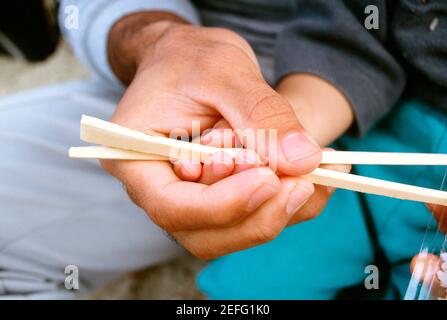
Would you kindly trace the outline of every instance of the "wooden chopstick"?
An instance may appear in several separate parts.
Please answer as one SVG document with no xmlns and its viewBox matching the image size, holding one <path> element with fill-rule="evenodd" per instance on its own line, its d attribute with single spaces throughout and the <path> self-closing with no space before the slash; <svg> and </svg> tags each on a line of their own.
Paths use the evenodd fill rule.
<svg viewBox="0 0 447 320">
<path fill-rule="evenodd" d="M 103 145 L 107 147 L 90 147 L 70 148 L 70 157 L 111 159 L 164 160 L 171 158 L 194 157 L 203 162 L 214 152 L 224 150 L 234 157 L 241 149 L 224 149 L 207 146 L 161 137 L 152 136 L 92 117 L 83 116 L 81 120 L 81 139 L 87 142 Z M 447 205 L 447 192 L 377 179 L 325 169 L 318 168 L 303 177 L 314 183 L 339 188 L 402 199 L 438 204 Z M 445 155 L 437 155 L 425 154 L 421 156 L 413 154 L 391 153 L 365 153 L 328 151 L 323 154 L 323 159 L 329 163 L 378 164 L 404 164 L 425 165 L 446 164 Z M 337 153 L 341 156 L 332 156 L 331 154 Z M 435 156 L 428 160 L 429 156 Z M 382 159 L 387 156 L 387 160 Z M 399 157 L 399 162 L 395 160 Z M 347 159 L 348 156 L 353 158 Z"/>
<path fill-rule="evenodd" d="M 85 147 L 71 147 L 69 150 L 69 158 L 92 159 L 99 159 L 122 160 L 169 160 L 169 158 L 161 155 L 154 154 L 144 153 L 116 148 L 111 147 L 99 146 L 89 146 Z"/>
<path fill-rule="evenodd" d="M 321 163 L 328 164 L 354 164 L 377 165 L 447 165 L 447 154 L 419 153 L 380 152 L 370 152 L 348 151 L 322 151 L 322 159 Z"/>
<path fill-rule="evenodd" d="M 177 158 L 181 156 L 198 156 L 200 160 L 204 160 L 212 154 L 222 150 L 221 148 L 210 147 L 158 136 L 149 135 L 89 116 L 82 116 L 81 123 L 81 140 L 115 148 L 109 149 L 102 147 L 79 147 L 70 149 L 70 157 L 132 160 L 160 160 L 160 157 L 143 156 L 139 153 L 159 155 L 169 158 Z M 350 164 L 385 165 L 447 165 L 447 154 L 417 153 L 379 152 L 327 151 L 323 151 L 321 164 Z M 233 157 L 242 149 L 222 148 Z"/>
<path fill-rule="evenodd" d="M 426 188 L 405 184 L 378 179 L 352 174 L 332 170 L 317 168 L 309 174 L 304 176 L 309 181 L 313 183 L 337 188 L 378 195 L 379 195 L 406 200 L 410 200 L 443 205 L 447 205 L 447 192 L 433 189 Z"/>
<path fill-rule="evenodd" d="M 109 122 L 92 117 L 83 115 L 81 119 L 81 126 L 80 139 L 84 141 L 110 147 L 139 152 L 164 156 L 168 158 L 176 159 L 185 158 L 196 159 L 202 163 L 210 156 L 218 151 L 224 150 L 234 158 L 241 149 L 233 148 L 217 148 L 164 137 L 148 135 L 144 133 L 126 128 Z M 79 150 L 72 150 L 72 155 L 76 154 Z"/>
<path fill-rule="evenodd" d="M 323 151 L 321 164 L 348 164 L 371 165 L 422 165 L 426 166 L 447 165 L 447 154 L 416 153 L 374 152 L 340 151 Z M 168 160 L 169 157 L 109 147 L 99 146 L 89 146 L 87 147 L 71 147 L 69 151 L 70 158 L 110 159 L 113 160 Z M 224 149 L 222 150 L 229 151 L 232 155 L 231 149 Z M 216 152 L 223 149 L 214 148 Z"/>
</svg>

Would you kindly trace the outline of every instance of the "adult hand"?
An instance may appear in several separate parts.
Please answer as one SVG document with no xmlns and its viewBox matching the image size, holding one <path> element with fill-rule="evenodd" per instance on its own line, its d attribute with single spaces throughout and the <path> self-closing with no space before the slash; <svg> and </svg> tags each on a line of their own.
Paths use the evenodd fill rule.
<svg viewBox="0 0 447 320">
<path fill-rule="evenodd" d="M 301 126 L 288 102 L 265 83 L 251 48 L 240 36 L 228 30 L 185 25 L 179 18 L 165 13 L 140 13 L 123 18 L 112 29 L 109 39 L 109 57 L 113 70 L 123 82 L 131 82 L 111 120 L 121 125 L 144 132 L 155 131 L 167 135 L 180 128 L 191 134 L 193 121 L 198 122 L 202 130 L 211 128 L 224 118 L 234 130 L 277 129 L 279 143 L 272 148 L 263 141 L 242 139 L 245 145 L 250 144 L 262 157 L 272 150 L 265 160 L 275 159 L 279 172 L 288 176 L 279 177 L 269 167 L 249 168 L 232 175 L 234 167 L 216 181 L 193 182 L 180 180 L 170 163 L 158 161 L 145 162 L 115 161 L 102 161 L 104 168 L 123 182 L 132 200 L 146 211 L 154 222 L 169 232 L 192 253 L 201 258 L 212 258 L 263 243 L 276 237 L 315 191 L 313 185 L 298 176 L 309 172 L 318 166 L 321 156 L 320 149 L 309 137 Z M 311 212 L 314 217 L 319 212 Z"/>
</svg>

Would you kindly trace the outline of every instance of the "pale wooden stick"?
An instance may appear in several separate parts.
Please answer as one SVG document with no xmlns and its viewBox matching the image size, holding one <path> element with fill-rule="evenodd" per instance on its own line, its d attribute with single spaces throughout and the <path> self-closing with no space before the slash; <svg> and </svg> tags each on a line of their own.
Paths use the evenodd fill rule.
<svg viewBox="0 0 447 320">
<path fill-rule="evenodd" d="M 360 192 L 386 196 L 394 198 L 424 202 L 443 205 L 447 205 L 447 192 L 433 189 L 426 188 L 394 182 L 378 179 L 345 173 L 337 171 L 318 168 L 309 174 L 304 176 L 308 180 L 313 183 L 332 187 L 350 190 Z"/>
<path fill-rule="evenodd" d="M 370 152 L 348 151 L 322 151 L 322 159 L 321 163 L 330 164 L 357 164 L 380 165 L 447 165 L 447 154 L 417 153 L 380 152 Z"/>
<path fill-rule="evenodd" d="M 353 164 L 376 165 L 447 165 L 447 154 L 413 153 L 359 152 L 343 151 L 323 151 L 321 164 Z M 70 157 L 75 158 L 107 159 L 120 160 L 167 160 L 170 158 L 152 154 L 153 155 L 127 150 L 114 148 L 102 147 L 78 147 L 70 149 Z M 231 149 L 223 148 L 231 154 L 236 154 Z M 214 148 L 215 152 L 223 149 Z M 239 151 L 241 149 L 235 149 Z"/>
<path fill-rule="evenodd" d="M 223 150 L 222 149 L 161 137 L 155 137 L 151 136 L 91 117 L 83 116 L 81 123 L 81 139 L 88 142 L 100 144 L 107 146 L 135 151 L 145 153 L 155 154 L 171 158 L 180 158 L 179 154 L 185 154 L 190 157 L 194 156 L 202 161 L 217 151 Z M 447 192 L 398 183 L 319 168 L 305 176 L 311 182 L 318 184 L 356 191 L 369 193 L 403 199 L 426 202 L 436 204 L 447 205 Z M 238 149 L 225 149 L 230 155 L 234 157 Z"/>
<path fill-rule="evenodd" d="M 210 156 L 215 153 L 223 150 L 229 153 L 233 158 L 242 149 L 225 149 L 212 147 L 164 137 L 151 136 L 138 131 L 133 130 L 105 121 L 96 118 L 83 115 L 81 119 L 81 129 L 80 138 L 84 141 L 110 147 L 164 156 L 173 159 L 187 158 L 198 161 L 203 162 Z"/>
<path fill-rule="evenodd" d="M 69 158 L 92 159 L 100 159 L 123 160 L 169 160 L 169 158 L 160 155 L 144 153 L 116 148 L 100 146 L 90 146 L 86 147 L 71 147 L 69 150 Z"/>
</svg>

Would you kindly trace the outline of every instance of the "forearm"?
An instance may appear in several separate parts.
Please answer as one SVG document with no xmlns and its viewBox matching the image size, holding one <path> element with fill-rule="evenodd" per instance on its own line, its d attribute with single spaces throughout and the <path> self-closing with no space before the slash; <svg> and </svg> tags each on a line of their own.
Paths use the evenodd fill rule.
<svg viewBox="0 0 447 320">
<path fill-rule="evenodd" d="M 289 101 L 294 109 L 297 116 L 304 127 L 319 144 L 321 146 L 327 146 L 348 130 L 352 124 L 354 117 L 352 109 L 348 101 L 345 97 L 338 89 L 328 82 L 321 78 L 308 74 L 299 73 L 287 76 L 280 81 L 276 89 L 279 93 Z"/>
<path fill-rule="evenodd" d="M 188 24 L 188 22 L 180 17 L 171 13 L 158 11 L 142 12 L 129 15 L 122 18 L 114 25 L 109 34 L 108 43 L 108 59 L 113 71 L 120 80 L 125 84 L 129 84 L 135 75 L 139 62 L 140 62 L 145 50 L 157 41 L 167 29 L 176 24 Z"/>
</svg>

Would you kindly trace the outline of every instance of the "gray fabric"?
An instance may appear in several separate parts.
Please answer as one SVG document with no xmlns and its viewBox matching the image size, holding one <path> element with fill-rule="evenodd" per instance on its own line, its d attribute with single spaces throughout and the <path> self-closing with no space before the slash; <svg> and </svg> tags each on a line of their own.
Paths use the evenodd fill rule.
<svg viewBox="0 0 447 320">
<path fill-rule="evenodd" d="M 0 161 L 0 298 L 30 298 L 34 299 L 49 298 L 72 298 L 87 292 L 128 272 L 161 262 L 184 251 L 166 237 L 163 231 L 154 225 L 143 211 L 131 202 L 119 182 L 103 171 L 97 160 L 72 160 L 68 158 L 68 147 L 82 145 L 79 139 L 79 121 L 82 113 L 105 119 L 110 117 L 122 92 L 112 90 L 102 82 L 91 80 L 84 80 L 44 88 L 0 99 L 0 144 L 5 155 Z M 79 269 L 80 291 L 67 291 L 64 286 L 65 275 L 64 270 L 67 265 L 76 265 Z"/>
</svg>

